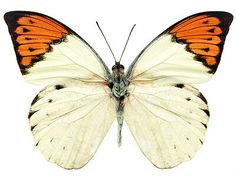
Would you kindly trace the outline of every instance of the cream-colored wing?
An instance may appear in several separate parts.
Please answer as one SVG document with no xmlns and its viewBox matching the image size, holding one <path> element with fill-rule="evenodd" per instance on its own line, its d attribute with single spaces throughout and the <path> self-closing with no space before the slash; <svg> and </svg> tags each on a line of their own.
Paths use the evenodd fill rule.
<svg viewBox="0 0 236 177">
<path fill-rule="evenodd" d="M 142 152 L 153 164 L 159 168 L 170 168 L 192 158 L 203 143 L 209 116 L 207 102 L 201 93 L 196 89 L 189 85 L 183 84 L 172 78 L 163 78 L 148 84 L 137 83 L 130 85 L 129 92 L 129 97 L 125 100 L 124 114 L 124 118 Z"/>
<path fill-rule="evenodd" d="M 51 162 L 55 163 L 64 168 L 68 169 L 81 168 L 92 158 L 107 132 L 116 116 L 115 102 L 110 96 L 110 89 L 102 84 L 86 83 L 76 80 L 70 79 L 56 85 L 48 86 L 38 94 L 32 103 L 29 116 L 29 120 L 36 146 L 41 151 L 45 158 Z"/>
<path fill-rule="evenodd" d="M 9 33 L 10 33 L 21 72 L 27 81 L 31 83 L 43 85 L 48 85 L 67 78 L 75 78 L 82 81 L 95 82 L 105 82 L 109 80 L 110 76 L 110 72 L 102 60 L 87 42 L 65 25 L 54 19 L 45 15 L 33 12 L 19 11 L 7 12 L 4 17 L 9 29 Z"/>
</svg>

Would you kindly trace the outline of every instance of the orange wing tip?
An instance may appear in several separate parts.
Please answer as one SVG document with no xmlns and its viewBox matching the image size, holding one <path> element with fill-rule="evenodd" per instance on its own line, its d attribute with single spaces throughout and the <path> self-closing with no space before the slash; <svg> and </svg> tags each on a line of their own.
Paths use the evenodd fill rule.
<svg viewBox="0 0 236 177">
<path fill-rule="evenodd" d="M 5 13 L 4 18 L 8 26 L 9 32 L 11 36 L 14 46 L 17 58 L 18 63 L 21 70 L 22 74 L 27 74 L 27 69 L 32 66 L 43 58 L 43 55 L 51 50 L 51 44 L 58 44 L 65 41 L 67 35 L 73 33 L 73 31 L 58 21 L 48 16 L 39 13 L 23 11 L 14 11 Z"/>
<path fill-rule="evenodd" d="M 222 52 L 226 36 L 229 30 L 229 27 L 233 19 L 233 15 L 227 12 L 214 11 L 212 12 L 205 12 L 197 14 L 191 16 L 186 18 L 170 27 L 166 32 L 173 36 L 173 41 L 178 43 L 187 44 L 186 50 L 196 55 L 196 59 L 201 62 L 207 67 L 211 69 L 211 73 L 215 72 L 218 66 Z"/>
</svg>

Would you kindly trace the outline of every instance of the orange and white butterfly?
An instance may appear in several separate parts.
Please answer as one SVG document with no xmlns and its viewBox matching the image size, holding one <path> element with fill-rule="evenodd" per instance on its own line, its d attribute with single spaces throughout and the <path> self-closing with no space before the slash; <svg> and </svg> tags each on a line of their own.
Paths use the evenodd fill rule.
<svg viewBox="0 0 236 177">
<path fill-rule="evenodd" d="M 132 133 L 143 154 L 158 168 L 170 168 L 192 158 L 203 143 L 209 117 L 207 101 L 201 93 L 191 85 L 208 81 L 216 71 L 220 60 L 226 36 L 233 18 L 232 14 L 225 12 L 204 12 L 190 16 L 178 22 L 163 32 L 151 42 L 147 46 L 137 57 L 125 74 L 124 67 L 117 61 L 113 67 L 111 73 L 100 57 L 86 41 L 66 26 L 50 17 L 35 12 L 13 11 L 5 14 L 5 20 L 9 28 L 21 73 L 28 82 L 46 87 L 35 98 L 32 103 L 29 114 L 29 120 L 36 146 L 49 161 L 55 163 L 64 168 L 69 169 L 81 168 L 92 158 L 116 117 L 118 122 L 118 143 L 121 144 L 121 129 L 124 119 Z"/>
</svg>

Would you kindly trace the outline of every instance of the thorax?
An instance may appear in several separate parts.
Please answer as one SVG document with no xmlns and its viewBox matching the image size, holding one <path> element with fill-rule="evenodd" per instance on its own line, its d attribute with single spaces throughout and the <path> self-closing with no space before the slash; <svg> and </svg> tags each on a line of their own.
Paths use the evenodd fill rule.
<svg viewBox="0 0 236 177">
<path fill-rule="evenodd" d="M 124 73 L 124 69 L 123 65 L 119 65 L 121 64 L 117 65 L 114 65 L 112 68 L 112 79 L 110 85 L 111 90 L 114 97 L 119 100 L 121 101 L 122 100 L 128 95 L 127 90 L 127 86 L 128 88 L 129 83 L 127 79 L 125 74 Z"/>
</svg>

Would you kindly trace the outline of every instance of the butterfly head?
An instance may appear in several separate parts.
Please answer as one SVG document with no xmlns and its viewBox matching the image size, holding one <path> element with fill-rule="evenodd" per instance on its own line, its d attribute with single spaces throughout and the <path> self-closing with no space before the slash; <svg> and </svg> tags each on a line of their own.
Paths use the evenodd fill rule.
<svg viewBox="0 0 236 177">
<path fill-rule="evenodd" d="M 115 65 L 112 66 L 112 71 L 113 73 L 122 74 L 124 73 L 124 66 L 119 63 L 121 62 L 116 62 Z"/>
</svg>

